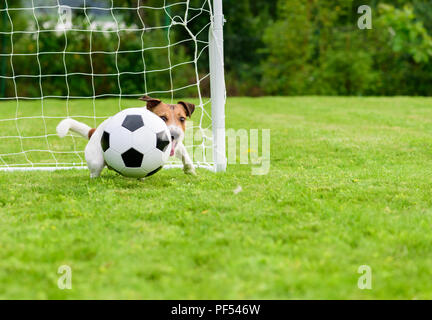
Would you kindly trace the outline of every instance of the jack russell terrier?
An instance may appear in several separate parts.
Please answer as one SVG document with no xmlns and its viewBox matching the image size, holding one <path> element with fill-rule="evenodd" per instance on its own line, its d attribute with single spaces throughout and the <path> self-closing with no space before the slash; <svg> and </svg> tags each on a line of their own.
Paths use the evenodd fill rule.
<svg viewBox="0 0 432 320">
<path fill-rule="evenodd" d="M 144 96 L 139 99 L 146 102 L 146 108 L 161 118 L 166 124 L 170 132 L 173 141 L 170 156 L 175 156 L 182 160 L 184 168 L 184 173 L 189 174 L 196 175 L 193 163 L 185 147 L 182 142 L 184 138 L 184 133 L 186 129 L 186 118 L 191 116 L 195 109 L 195 105 L 190 103 L 181 101 L 176 104 L 167 104 L 158 99 L 152 98 L 148 96 Z M 108 119 L 106 120 L 96 128 L 91 128 L 85 124 L 72 119 L 63 119 L 57 127 L 57 133 L 60 138 L 65 137 L 70 130 L 79 134 L 84 137 L 90 139 L 85 149 L 85 157 L 90 173 L 91 178 L 96 178 L 100 176 L 101 172 L 106 165 L 101 144 L 101 138 Z"/>
</svg>

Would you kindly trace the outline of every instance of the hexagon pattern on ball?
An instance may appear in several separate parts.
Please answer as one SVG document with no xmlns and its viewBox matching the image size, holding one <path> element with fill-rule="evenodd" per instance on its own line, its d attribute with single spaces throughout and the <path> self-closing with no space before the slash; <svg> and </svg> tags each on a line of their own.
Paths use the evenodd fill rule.
<svg viewBox="0 0 432 320">
<path fill-rule="evenodd" d="M 153 149 L 152 151 L 146 154 L 145 155 L 145 160 L 142 164 L 142 168 L 148 173 L 154 170 L 159 167 L 161 163 L 164 163 L 164 159 L 163 154 L 160 150 L 156 149 Z"/>
<path fill-rule="evenodd" d="M 122 171 L 125 167 L 123 160 L 120 153 L 111 148 L 110 148 L 105 152 L 104 153 L 104 157 L 105 159 L 109 159 L 109 163 L 108 161 L 106 161 L 108 166 L 109 167 L 121 173 L 122 173 Z"/>
<path fill-rule="evenodd" d="M 123 153 L 130 149 L 133 143 L 132 142 L 132 133 L 127 129 L 121 126 L 120 126 L 116 128 L 110 133 L 110 148 L 112 148 L 119 152 L 119 153 Z"/>
<path fill-rule="evenodd" d="M 165 123 L 157 116 L 144 108 L 131 108 L 122 111 L 107 120 L 101 140 L 101 145 L 104 152 L 104 158 L 106 163 L 109 168 L 127 177 L 141 178 L 153 175 L 160 170 L 169 157 L 172 145 L 171 136 Z"/>
<path fill-rule="evenodd" d="M 109 118 L 105 126 L 105 131 L 109 133 L 112 133 L 112 131 L 120 126 L 123 122 L 127 114 L 123 112 L 127 110 L 124 110 Z"/>
<path fill-rule="evenodd" d="M 144 123 L 141 115 L 127 115 L 124 120 L 122 124 L 122 126 L 132 132 L 133 132 L 140 128 L 144 126 Z"/>
<path fill-rule="evenodd" d="M 132 143 L 134 147 L 137 151 L 139 151 L 144 154 L 151 151 L 152 149 L 156 148 L 156 135 L 150 129 L 146 127 L 142 127 L 135 131 L 132 135 Z"/>
</svg>

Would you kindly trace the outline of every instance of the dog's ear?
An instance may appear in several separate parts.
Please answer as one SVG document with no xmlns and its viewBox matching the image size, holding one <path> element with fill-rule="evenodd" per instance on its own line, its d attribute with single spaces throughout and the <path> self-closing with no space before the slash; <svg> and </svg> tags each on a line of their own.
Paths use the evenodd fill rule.
<svg viewBox="0 0 432 320">
<path fill-rule="evenodd" d="M 140 96 L 139 100 L 148 102 L 147 103 L 147 109 L 150 110 L 150 111 L 160 103 L 161 103 L 161 101 L 160 99 L 152 98 L 146 95 L 141 97 Z"/>
<path fill-rule="evenodd" d="M 195 105 L 194 104 L 182 101 L 179 101 L 178 104 L 181 104 L 184 108 L 186 112 L 186 115 L 190 118 L 193 113 L 195 109 Z"/>
</svg>

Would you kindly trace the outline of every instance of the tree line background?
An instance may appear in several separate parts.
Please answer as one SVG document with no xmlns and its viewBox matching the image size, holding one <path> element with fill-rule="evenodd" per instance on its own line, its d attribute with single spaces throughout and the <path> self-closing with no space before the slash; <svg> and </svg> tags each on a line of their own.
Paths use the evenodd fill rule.
<svg viewBox="0 0 432 320">
<path fill-rule="evenodd" d="M 228 95 L 423 95 L 432 96 L 432 0 L 395 1 L 313 0 L 222 0 L 227 21 L 225 25 L 225 62 Z M 31 34 L 15 33 L 13 39 L 15 55 L 11 58 L 11 34 L 0 34 L 0 75 L 32 75 L 37 77 L 17 77 L 14 84 L 13 79 L 2 79 L 0 95 L 15 96 L 15 86 L 20 96 L 63 95 L 80 96 L 119 93 L 119 82 L 124 94 L 141 94 L 145 92 L 165 92 L 175 88 L 177 96 L 196 96 L 196 88 L 190 85 L 196 83 L 194 60 L 194 45 L 185 29 L 179 24 L 169 28 L 152 28 L 147 32 L 94 32 L 90 38 L 90 32 L 67 31 L 67 39 L 63 32 Z M 142 22 L 151 27 L 168 26 L 176 15 L 182 16 L 185 6 L 179 5 L 157 10 L 143 9 L 136 12 L 117 10 L 115 16 L 120 24 L 142 28 Z M 196 9 L 190 13 L 195 18 L 187 25 L 194 33 L 203 30 L 197 37 L 199 55 L 198 66 L 204 94 L 208 94 L 208 54 L 205 48 L 208 32 L 209 15 Z M 10 21 L 13 20 L 14 30 L 31 30 L 37 26 L 33 11 L 9 11 L 9 17 L 3 9 L 0 16 L 3 31 L 12 31 Z M 110 20 L 109 11 L 102 12 L 74 10 L 73 25 L 86 29 L 93 20 Z M 372 6 L 372 30 L 359 30 L 357 8 L 364 4 Z M 53 27 L 49 23 L 56 15 L 56 11 L 43 10 L 36 13 L 40 29 Z M 94 51 L 129 51 L 123 54 L 63 54 L 63 52 L 89 52 Z M 137 7 L 137 0 L 115 0 L 114 5 L 120 7 Z M 86 1 L 87 6 L 110 7 L 111 1 L 102 0 Z M 163 0 L 141 0 L 140 5 L 162 7 Z M 68 72 L 77 75 L 38 79 L 39 74 L 64 74 Z M 84 0 L 62 0 L 61 4 L 83 7 Z M 9 7 L 28 6 L 28 1 L 9 1 Z M 201 8 L 206 0 L 190 0 L 191 8 Z M 57 1 L 41 0 L 38 5 L 57 4 Z M 79 73 L 106 74 L 107 76 L 84 76 Z M 33 57 L 17 53 L 36 53 Z M 144 48 L 154 48 L 144 51 L 140 50 L 144 41 Z M 177 45 L 167 48 L 168 41 Z M 54 52 L 54 54 L 40 54 L 36 52 Z M 119 72 L 131 72 L 118 77 Z M 168 5 L 179 1 L 165 1 Z M 6 8 L 3 2 L 0 8 Z"/>
</svg>

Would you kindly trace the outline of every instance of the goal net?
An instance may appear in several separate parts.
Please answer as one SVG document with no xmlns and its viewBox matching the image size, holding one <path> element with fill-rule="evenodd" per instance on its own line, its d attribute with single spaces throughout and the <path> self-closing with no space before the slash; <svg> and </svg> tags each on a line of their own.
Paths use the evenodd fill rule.
<svg viewBox="0 0 432 320">
<path fill-rule="evenodd" d="M 145 106 L 137 99 L 145 94 L 172 103 L 187 99 L 196 105 L 195 113 L 188 123 L 184 143 L 196 166 L 224 172 L 226 166 L 224 120 L 225 92 L 223 64 L 222 0 L 163 0 L 4 0 L 0 6 L 0 170 L 49 170 L 71 168 L 86 168 L 84 150 L 87 140 L 72 134 L 61 140 L 56 133 L 56 126 L 63 118 L 72 118 L 94 127 L 124 108 Z M 167 167 L 182 166 L 180 161 L 172 157 Z"/>
</svg>

